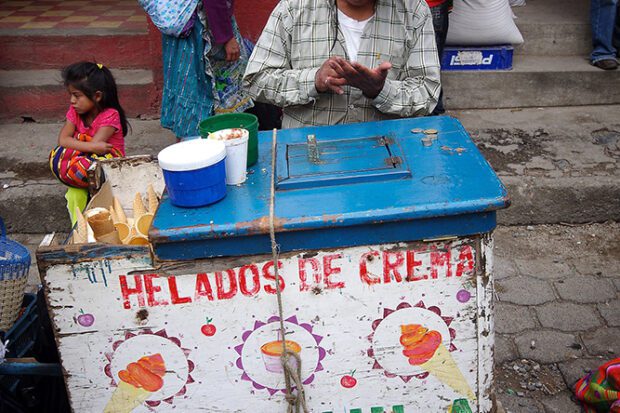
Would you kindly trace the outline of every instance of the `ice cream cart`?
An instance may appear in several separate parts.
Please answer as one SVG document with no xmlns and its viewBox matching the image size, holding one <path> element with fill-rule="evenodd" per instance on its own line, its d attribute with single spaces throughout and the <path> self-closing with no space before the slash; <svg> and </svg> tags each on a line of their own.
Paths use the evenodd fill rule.
<svg viewBox="0 0 620 413">
<path fill-rule="evenodd" d="M 496 211 L 510 204 L 503 186 L 457 119 L 446 116 L 277 131 L 276 151 L 272 151 L 272 132 L 260 132 L 259 162 L 248 171 L 248 180 L 240 186 L 230 186 L 223 201 L 201 208 L 177 208 L 164 195 L 148 233 L 152 246 L 60 245 L 39 249 L 38 256 L 72 407 L 75 412 L 205 411 L 210 412 L 286 412 L 285 381 L 280 356 L 284 349 L 299 355 L 301 380 L 308 409 L 313 412 L 493 412 L 493 319 L 492 232 L 496 224 Z M 273 261 L 269 226 L 273 225 L 279 250 L 277 264 Z M 278 309 L 277 286 L 281 291 L 282 307 Z M 272 198 L 276 209 L 270 220 Z M 281 281 L 276 286 L 275 266 Z M 272 182 L 271 161 L 276 163 Z"/>
</svg>

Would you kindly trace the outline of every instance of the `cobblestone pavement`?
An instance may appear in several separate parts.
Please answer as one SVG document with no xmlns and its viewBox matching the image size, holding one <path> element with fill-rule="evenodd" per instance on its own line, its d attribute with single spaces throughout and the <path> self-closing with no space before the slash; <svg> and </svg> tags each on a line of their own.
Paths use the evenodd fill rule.
<svg viewBox="0 0 620 413">
<path fill-rule="evenodd" d="M 609 222 L 602 224 L 578 225 L 550 225 L 499 227 L 495 232 L 495 306 L 496 322 L 495 371 L 496 395 L 507 413 L 565 413 L 580 412 L 579 408 L 571 399 L 569 388 L 577 379 L 607 360 L 620 355 L 620 223 Z M 26 245 L 34 252 L 43 235 L 14 234 L 10 237 Z M 34 255 L 29 285 L 33 291 L 39 282 Z"/>
<path fill-rule="evenodd" d="M 496 394 L 506 411 L 516 413 L 564 413 L 579 412 L 580 408 L 572 402 L 569 388 L 578 378 L 612 358 L 620 356 L 620 223 L 608 223 L 578 226 L 550 225 L 519 227 L 499 227 L 495 234 L 496 348 Z"/>
</svg>

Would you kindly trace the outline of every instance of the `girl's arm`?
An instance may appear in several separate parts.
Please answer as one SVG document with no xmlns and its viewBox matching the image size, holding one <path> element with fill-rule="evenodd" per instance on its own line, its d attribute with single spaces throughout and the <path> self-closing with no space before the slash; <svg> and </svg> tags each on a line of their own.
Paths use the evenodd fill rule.
<svg viewBox="0 0 620 413">
<path fill-rule="evenodd" d="M 88 153 L 95 153 L 101 155 L 108 153 L 108 151 L 114 147 L 110 144 L 106 141 L 115 133 L 115 128 L 108 126 L 101 127 L 96 133 L 90 142 L 82 142 L 72 137 L 75 132 L 75 125 L 69 121 L 66 121 L 59 134 L 58 141 L 58 145 L 62 146 L 66 148 Z"/>
</svg>

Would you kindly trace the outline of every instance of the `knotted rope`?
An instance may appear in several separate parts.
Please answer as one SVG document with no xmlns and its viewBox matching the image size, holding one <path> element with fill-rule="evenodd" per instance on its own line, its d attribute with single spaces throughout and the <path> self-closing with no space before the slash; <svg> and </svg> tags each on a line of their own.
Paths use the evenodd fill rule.
<svg viewBox="0 0 620 413">
<path fill-rule="evenodd" d="M 270 200 L 269 221 L 272 256 L 274 267 L 278 307 L 280 323 L 280 335 L 282 343 L 282 350 L 281 361 L 284 371 L 285 383 L 286 387 L 287 413 L 310 413 L 306 404 L 304 387 L 301 378 L 301 357 L 296 353 L 287 349 L 286 344 L 283 307 L 280 285 L 280 277 L 278 268 L 279 246 L 276 242 L 275 237 L 274 217 L 275 211 L 275 180 L 276 150 L 277 130 L 273 129 L 272 146 L 271 184 L 270 195 Z M 292 355 L 296 362 L 296 368 L 290 365 L 289 360 Z M 297 395 L 292 392 L 291 381 L 297 389 Z"/>
</svg>

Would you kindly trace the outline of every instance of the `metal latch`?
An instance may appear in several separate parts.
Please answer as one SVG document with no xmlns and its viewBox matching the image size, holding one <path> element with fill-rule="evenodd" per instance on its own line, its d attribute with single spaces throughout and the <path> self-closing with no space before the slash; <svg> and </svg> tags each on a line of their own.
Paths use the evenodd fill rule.
<svg viewBox="0 0 620 413">
<path fill-rule="evenodd" d="M 398 156 L 393 156 L 386 158 L 386 164 L 391 165 L 391 166 L 396 168 L 397 167 L 403 163 L 402 159 Z"/>
<path fill-rule="evenodd" d="M 308 159 L 311 163 L 315 164 L 319 163 L 319 152 L 317 143 L 315 135 L 311 134 L 307 136 Z"/>
</svg>

